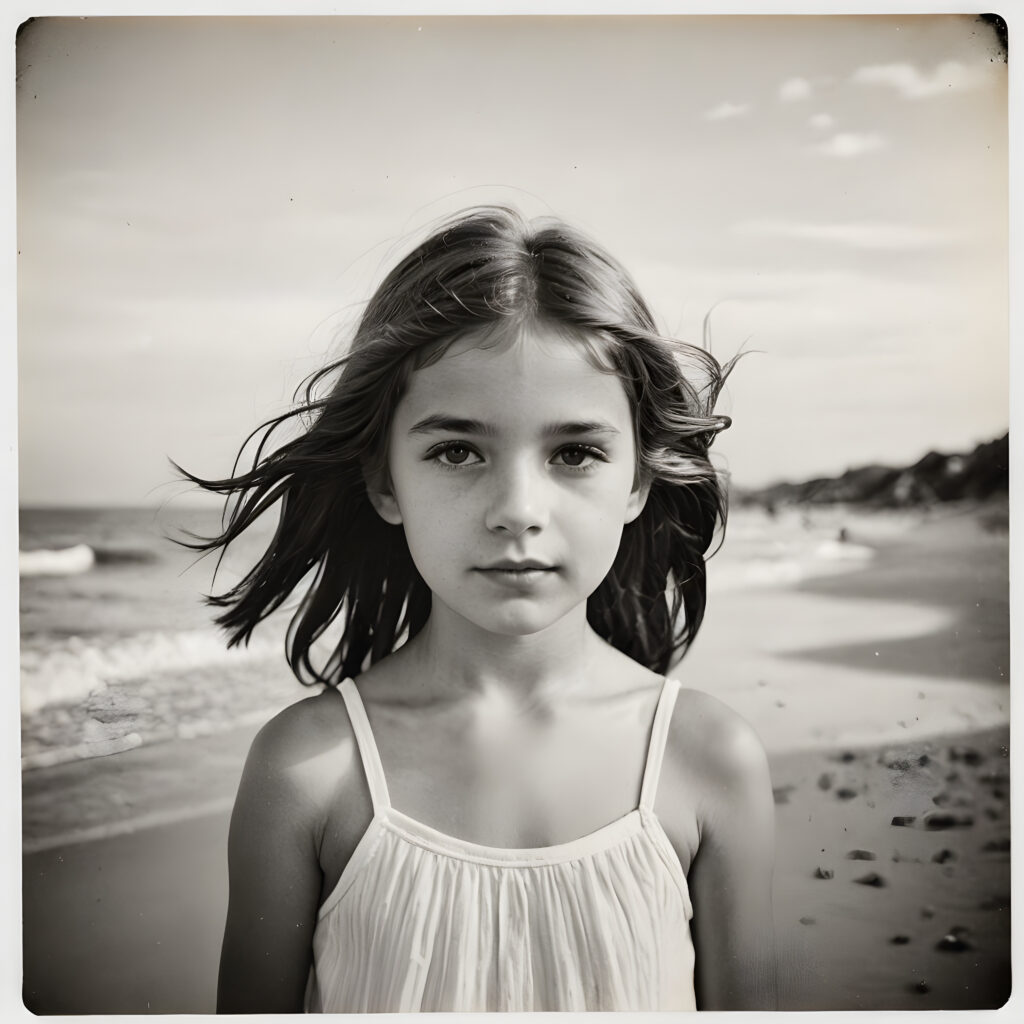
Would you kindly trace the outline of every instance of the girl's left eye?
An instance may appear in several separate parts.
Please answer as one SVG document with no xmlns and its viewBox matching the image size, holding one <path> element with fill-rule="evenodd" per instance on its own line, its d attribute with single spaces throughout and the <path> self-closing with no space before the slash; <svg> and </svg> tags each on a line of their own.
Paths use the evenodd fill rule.
<svg viewBox="0 0 1024 1024">
<path fill-rule="evenodd" d="M 585 445 L 576 444 L 564 447 L 555 453 L 555 459 L 559 460 L 559 464 L 567 468 L 583 470 L 592 468 L 596 462 L 606 462 L 607 458 L 601 450 Z"/>
</svg>

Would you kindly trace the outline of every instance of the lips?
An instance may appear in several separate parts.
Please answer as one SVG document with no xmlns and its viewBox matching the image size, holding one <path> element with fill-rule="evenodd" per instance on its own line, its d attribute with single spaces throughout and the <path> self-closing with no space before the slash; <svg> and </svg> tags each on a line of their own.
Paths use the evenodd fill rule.
<svg viewBox="0 0 1024 1024">
<path fill-rule="evenodd" d="M 522 573 L 550 571 L 555 571 L 555 566 L 537 560 L 530 559 L 526 560 L 503 560 L 487 565 L 478 567 L 478 571 L 485 572 L 512 573 Z"/>
<path fill-rule="evenodd" d="M 492 584 L 507 591 L 517 594 L 533 593 L 538 587 L 543 587 L 546 581 L 554 579 L 557 575 L 557 566 L 534 559 L 517 560 L 513 559 L 505 559 L 479 567 L 475 571 Z"/>
</svg>

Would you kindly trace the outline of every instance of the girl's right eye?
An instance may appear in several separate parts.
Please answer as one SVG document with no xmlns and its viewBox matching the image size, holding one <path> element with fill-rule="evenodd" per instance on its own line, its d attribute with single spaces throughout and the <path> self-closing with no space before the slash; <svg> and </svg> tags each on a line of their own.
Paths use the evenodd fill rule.
<svg viewBox="0 0 1024 1024">
<path fill-rule="evenodd" d="M 475 464 L 482 461 L 477 453 L 465 443 L 455 442 L 448 442 L 431 449 L 428 453 L 427 458 L 437 462 L 443 466 L 452 468 Z"/>
</svg>

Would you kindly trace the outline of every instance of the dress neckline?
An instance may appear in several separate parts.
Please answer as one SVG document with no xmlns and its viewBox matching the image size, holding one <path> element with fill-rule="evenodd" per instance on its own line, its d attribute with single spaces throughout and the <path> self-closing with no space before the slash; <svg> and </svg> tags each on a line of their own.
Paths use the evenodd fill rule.
<svg viewBox="0 0 1024 1024">
<path fill-rule="evenodd" d="M 347 679 L 337 687 L 346 705 L 373 804 L 373 818 L 346 863 L 337 883 L 319 909 L 318 919 L 322 919 L 335 908 L 386 837 L 417 846 L 445 858 L 507 870 L 526 870 L 579 861 L 622 846 L 633 837 L 645 836 L 673 878 L 688 909 L 690 905 L 685 871 L 653 808 L 672 713 L 679 688 L 678 680 L 665 678 L 652 725 L 638 806 L 584 835 L 564 842 L 540 847 L 501 847 L 477 843 L 445 832 L 392 807 L 378 751 L 360 695 L 353 680 Z"/>
<path fill-rule="evenodd" d="M 581 836 L 559 843 L 535 847 L 509 847 L 484 844 L 447 833 L 400 810 L 392 805 L 379 752 L 363 701 L 354 680 L 350 677 L 339 683 L 338 690 L 344 700 L 352 726 L 372 801 L 375 822 L 386 823 L 390 829 L 423 846 L 467 859 L 484 859 L 492 863 L 552 861 L 569 859 L 612 844 L 642 828 L 646 819 L 657 820 L 653 809 L 667 738 L 669 724 L 679 688 L 678 681 L 670 677 L 664 677 L 651 727 L 638 804 L 623 814 Z"/>
<path fill-rule="evenodd" d="M 398 834 L 409 841 L 443 855 L 492 865 L 547 864 L 576 859 L 609 847 L 642 830 L 647 816 L 640 808 L 635 808 L 613 820 L 581 836 L 558 843 L 542 846 L 520 847 L 497 846 L 479 843 L 450 834 L 391 807 L 381 814 L 379 820 L 382 827 Z"/>
</svg>

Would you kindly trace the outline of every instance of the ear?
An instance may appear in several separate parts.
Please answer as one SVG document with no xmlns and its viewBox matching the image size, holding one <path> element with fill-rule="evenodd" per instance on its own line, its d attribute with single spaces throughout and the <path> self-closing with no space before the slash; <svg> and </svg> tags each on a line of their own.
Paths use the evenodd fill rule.
<svg viewBox="0 0 1024 1024">
<path fill-rule="evenodd" d="M 634 487 L 628 498 L 625 515 L 624 523 L 631 523 L 640 515 L 644 508 L 650 491 L 651 480 L 646 473 L 638 473 L 634 482 Z"/>
<path fill-rule="evenodd" d="M 392 525 L 399 525 L 404 521 L 398 502 L 386 473 L 378 473 L 371 477 L 364 475 L 368 498 L 371 504 L 380 517 L 386 522 Z"/>
</svg>

